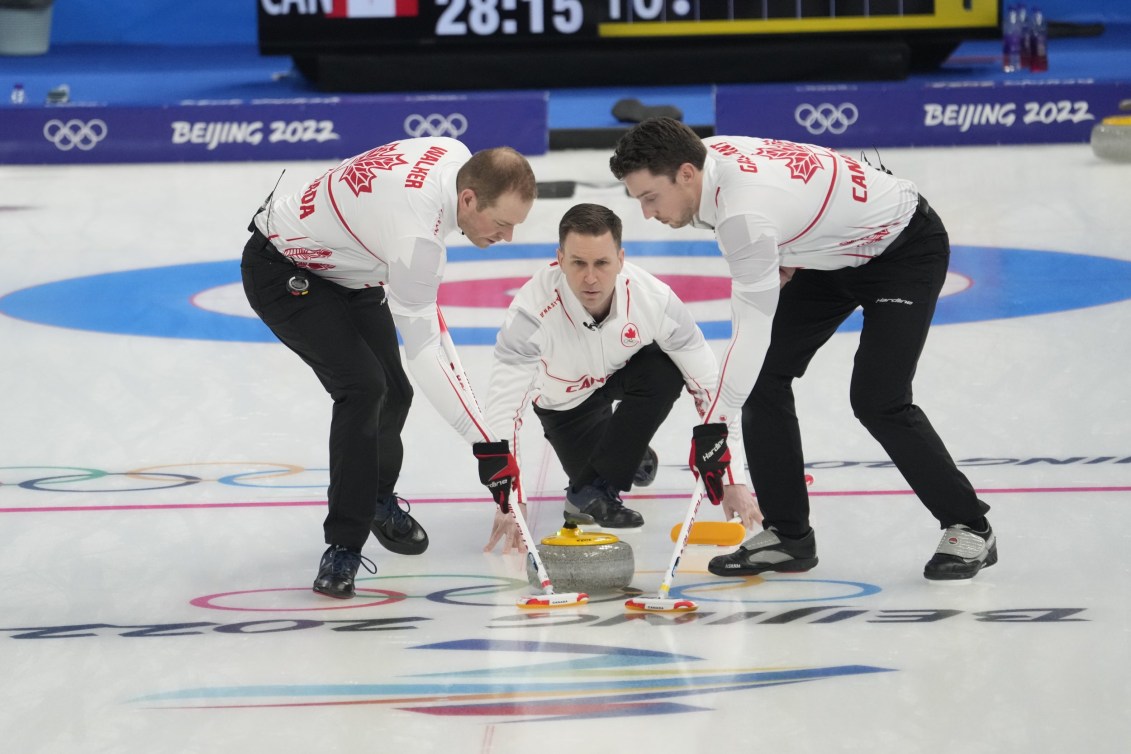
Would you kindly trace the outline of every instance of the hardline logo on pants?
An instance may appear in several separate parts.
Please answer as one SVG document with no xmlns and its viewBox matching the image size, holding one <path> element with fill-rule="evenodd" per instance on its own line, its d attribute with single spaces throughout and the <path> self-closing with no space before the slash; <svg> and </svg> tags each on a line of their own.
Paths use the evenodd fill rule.
<svg viewBox="0 0 1131 754">
<path fill-rule="evenodd" d="M 468 129 L 468 119 L 462 113 L 452 113 L 446 116 L 438 113 L 423 115 L 415 113 L 406 117 L 404 124 L 404 132 L 411 137 L 431 136 L 429 137 L 446 136 L 457 138 Z"/>
<path fill-rule="evenodd" d="M 78 119 L 71 119 L 64 122 L 58 119 L 52 119 L 46 122 L 43 129 L 44 137 L 62 151 L 68 151 L 75 148 L 85 151 L 93 149 L 108 133 L 108 127 L 104 121 L 96 118 L 86 122 Z"/>
<path fill-rule="evenodd" d="M 795 121 L 813 135 L 819 135 L 824 133 L 837 134 L 842 134 L 857 121 L 859 114 L 857 107 L 851 103 L 843 103 L 839 105 L 824 103 L 815 106 L 805 103 L 798 106 L 795 110 Z"/>
</svg>

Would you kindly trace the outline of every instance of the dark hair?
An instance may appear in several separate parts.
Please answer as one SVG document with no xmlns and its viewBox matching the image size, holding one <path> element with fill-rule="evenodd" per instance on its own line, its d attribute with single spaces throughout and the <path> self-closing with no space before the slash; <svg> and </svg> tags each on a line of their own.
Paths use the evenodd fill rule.
<svg viewBox="0 0 1131 754">
<path fill-rule="evenodd" d="M 474 191 L 480 208 L 488 208 L 494 205 L 503 194 L 514 191 L 525 201 L 533 201 L 537 194 L 537 186 L 533 171 L 526 158 L 510 147 L 496 147 L 476 152 L 457 172 L 457 192 L 469 187 Z"/>
<path fill-rule="evenodd" d="M 595 237 L 601 236 L 607 232 L 611 235 L 616 248 L 620 250 L 622 239 L 622 221 L 613 211 L 604 206 L 590 203 L 582 203 L 574 206 L 565 213 L 559 223 L 559 248 L 563 248 L 565 240 L 569 233 Z"/>
<path fill-rule="evenodd" d="M 705 165 L 706 149 L 699 137 L 689 126 L 675 119 L 666 117 L 645 120 L 633 127 L 619 139 L 609 163 L 612 174 L 620 181 L 627 174 L 643 169 L 654 175 L 667 177 L 674 180 L 679 167 L 686 162 L 701 170 Z"/>
</svg>

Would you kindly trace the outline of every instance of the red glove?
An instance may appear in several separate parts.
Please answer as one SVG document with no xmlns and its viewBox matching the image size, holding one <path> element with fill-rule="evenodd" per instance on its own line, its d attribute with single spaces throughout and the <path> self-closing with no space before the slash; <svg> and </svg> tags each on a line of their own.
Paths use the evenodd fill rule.
<svg viewBox="0 0 1131 754">
<path fill-rule="evenodd" d="M 473 453 L 478 460 L 480 480 L 487 487 L 499 509 L 504 513 L 510 512 L 509 499 L 512 486 L 517 487 L 519 471 L 516 459 L 510 451 L 508 441 L 482 442 L 473 444 Z"/>
<path fill-rule="evenodd" d="M 708 497 L 712 504 L 718 505 L 722 503 L 724 479 L 730 463 L 730 452 L 726 442 L 728 432 L 726 423 L 697 424 L 694 428 L 689 464 L 697 480 L 702 477 Z"/>
</svg>

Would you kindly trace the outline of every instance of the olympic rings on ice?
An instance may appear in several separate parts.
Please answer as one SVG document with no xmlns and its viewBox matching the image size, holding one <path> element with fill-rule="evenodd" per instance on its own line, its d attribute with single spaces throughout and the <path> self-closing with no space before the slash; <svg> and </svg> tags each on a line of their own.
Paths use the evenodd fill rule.
<svg viewBox="0 0 1131 754">
<path fill-rule="evenodd" d="M 12 486 L 34 491 L 56 493 L 66 492 L 99 493 L 145 492 L 189 486 L 205 482 L 215 482 L 229 486 L 274 489 L 325 489 L 328 479 L 324 469 L 309 469 L 285 463 L 247 463 L 234 461 L 203 464 L 190 464 L 150 467 L 121 472 L 78 467 L 40 466 L 18 466 L 0 467 L 0 486 Z M 238 466 L 239 470 L 228 474 L 219 467 Z"/>
</svg>

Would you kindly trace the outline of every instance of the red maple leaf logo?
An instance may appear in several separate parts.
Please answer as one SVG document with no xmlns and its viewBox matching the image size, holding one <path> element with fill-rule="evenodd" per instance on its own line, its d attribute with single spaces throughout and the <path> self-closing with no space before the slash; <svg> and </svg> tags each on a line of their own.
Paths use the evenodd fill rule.
<svg viewBox="0 0 1131 754">
<path fill-rule="evenodd" d="M 872 233 L 861 237 L 840 242 L 839 246 L 863 246 L 877 243 L 890 235 L 890 230 L 886 228 L 882 228 Z"/>
<path fill-rule="evenodd" d="M 343 169 L 339 180 L 346 183 L 356 196 L 364 192 L 368 193 L 372 191 L 371 184 L 378 170 L 388 171 L 399 165 L 409 164 L 401 153 L 392 152 L 399 144 L 392 143 L 371 150 L 351 160 Z"/>
<path fill-rule="evenodd" d="M 302 247 L 287 247 L 282 254 L 293 260 L 309 260 L 328 257 L 332 255 L 331 251 L 323 248 L 317 249 L 313 249 Z"/>
<path fill-rule="evenodd" d="M 770 146 L 760 148 L 755 152 L 770 159 L 785 160 L 790 171 L 792 179 L 799 179 L 806 184 L 812 178 L 816 171 L 825 168 L 818 156 L 808 146 L 789 142 L 769 140 Z"/>
<path fill-rule="evenodd" d="M 624 347 L 629 348 L 635 347 L 640 342 L 638 330 L 633 323 L 627 323 L 621 331 L 621 342 Z"/>
</svg>

